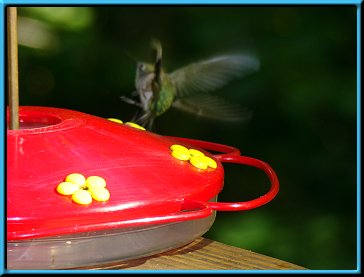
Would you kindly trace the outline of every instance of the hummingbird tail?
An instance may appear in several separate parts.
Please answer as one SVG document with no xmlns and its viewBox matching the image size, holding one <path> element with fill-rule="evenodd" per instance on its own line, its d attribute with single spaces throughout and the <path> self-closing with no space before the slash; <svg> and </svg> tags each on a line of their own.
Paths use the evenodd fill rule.
<svg viewBox="0 0 364 277">
<path fill-rule="evenodd" d="M 138 118 L 137 118 L 135 122 L 140 125 L 144 127 L 148 130 L 151 131 L 153 127 L 155 117 L 152 113 L 148 112 L 146 112 L 141 116 Z"/>
</svg>

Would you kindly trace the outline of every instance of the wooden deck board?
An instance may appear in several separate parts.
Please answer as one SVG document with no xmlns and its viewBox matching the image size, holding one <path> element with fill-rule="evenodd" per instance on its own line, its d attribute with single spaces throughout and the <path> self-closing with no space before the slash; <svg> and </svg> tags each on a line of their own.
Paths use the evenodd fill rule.
<svg viewBox="0 0 364 277">
<path fill-rule="evenodd" d="M 187 245 L 176 249 L 153 255 L 148 257 L 125 261 L 99 266 L 88 267 L 82 269 L 110 269 L 114 270 L 118 269 L 131 270 L 305 270 L 306 268 L 287 262 L 236 247 L 231 246 L 201 237 Z"/>
</svg>

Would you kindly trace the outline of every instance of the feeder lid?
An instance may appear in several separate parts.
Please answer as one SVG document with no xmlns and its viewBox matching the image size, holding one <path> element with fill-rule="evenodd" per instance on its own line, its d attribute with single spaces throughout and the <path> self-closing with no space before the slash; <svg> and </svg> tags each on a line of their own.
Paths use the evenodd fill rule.
<svg viewBox="0 0 364 277">
<path fill-rule="evenodd" d="M 151 132 L 145 131 L 80 112 L 56 108 L 23 106 L 19 108 L 20 130 L 7 130 L 7 240 L 12 241 L 103 230 L 122 227 L 141 226 L 148 224 L 159 224 L 208 217 L 212 211 L 207 202 L 218 194 L 223 186 L 223 168 L 220 162 L 205 150 L 175 138 L 165 137 Z M 85 176 L 99 176 L 105 179 L 110 196 L 109 200 L 105 202 L 94 201 L 87 205 L 81 205 L 74 202 L 71 197 L 59 194 L 56 190 L 57 185 L 64 181 L 65 177 L 72 173 L 79 173 Z M 189 162 L 179 160 L 172 156 L 170 148 L 174 143 L 201 151 L 216 161 L 217 168 L 198 169 Z"/>
</svg>

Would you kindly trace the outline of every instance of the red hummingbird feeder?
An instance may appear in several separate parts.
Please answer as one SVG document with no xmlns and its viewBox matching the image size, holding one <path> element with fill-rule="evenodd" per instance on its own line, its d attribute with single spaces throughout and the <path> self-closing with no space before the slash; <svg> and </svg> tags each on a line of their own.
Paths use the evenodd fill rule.
<svg viewBox="0 0 364 277">
<path fill-rule="evenodd" d="M 278 191 L 279 184 L 276 174 L 267 163 L 253 158 L 241 156 L 238 149 L 220 144 L 184 138 L 168 137 L 145 131 L 80 112 L 56 108 L 22 106 L 19 110 L 20 129 L 7 131 L 7 258 L 8 268 L 19 269 L 41 269 L 72 268 L 99 264 L 146 256 L 187 244 L 207 232 L 213 223 L 216 211 L 237 211 L 253 209 L 272 201 Z M 256 167 L 264 171 L 268 177 L 271 185 L 269 191 L 259 198 L 245 202 L 221 203 L 216 200 L 223 187 L 224 173 L 222 163 L 235 163 Z M 63 181 L 65 176 L 76 171 L 87 176 L 102 176 L 107 182 L 107 187 L 110 193 L 110 199 L 103 202 L 95 201 L 88 205 L 79 205 L 69 197 L 60 195 L 56 190 L 57 184 Z M 187 161 L 178 160 L 171 155 L 170 147 L 176 144 L 202 152 L 216 162 L 216 168 L 200 169 L 195 167 Z M 209 150 L 219 154 L 210 154 Z"/>
<path fill-rule="evenodd" d="M 18 107 L 13 100 L 7 112 L 7 215 L 7 269 L 60 269 L 90 266 L 148 256 L 181 246 L 193 241 L 208 231 L 215 220 L 216 211 L 239 211 L 253 209 L 270 202 L 278 194 L 279 182 L 273 169 L 266 163 L 257 159 L 241 156 L 239 150 L 233 147 L 215 143 L 184 138 L 163 136 L 81 112 L 57 108 L 25 106 Z M 259 198 L 244 202 L 218 202 L 217 198 L 224 185 L 224 171 L 222 163 L 233 163 L 255 167 L 265 172 L 270 182 L 270 189 Z M 85 205 L 74 202 L 73 197 L 60 194 L 57 187 L 70 173 L 79 173 L 85 176 L 101 176 L 106 182 L 110 198 L 103 201 L 93 201 Z M 200 153 L 214 164 L 204 169 L 196 167 L 191 160 L 176 159 L 170 149 L 173 144 Z M 12 65 L 16 57 L 10 59 Z M 10 91 L 10 101 L 14 94 Z"/>
</svg>

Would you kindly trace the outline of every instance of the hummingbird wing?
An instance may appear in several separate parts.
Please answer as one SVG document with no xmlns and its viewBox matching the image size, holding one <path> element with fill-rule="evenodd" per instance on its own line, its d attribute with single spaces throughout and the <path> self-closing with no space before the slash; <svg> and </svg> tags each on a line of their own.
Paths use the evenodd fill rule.
<svg viewBox="0 0 364 277">
<path fill-rule="evenodd" d="M 176 88 L 177 97 L 182 97 L 201 92 L 208 92 L 219 88 L 223 86 L 234 78 L 242 76 L 259 69 L 259 61 L 254 57 L 246 55 L 226 55 L 222 56 L 219 56 L 200 62 L 190 64 L 169 74 Z"/>
<path fill-rule="evenodd" d="M 232 122 L 237 121 L 246 120 L 250 118 L 252 114 L 247 109 L 243 109 L 241 106 L 232 104 L 227 102 L 223 99 L 216 96 L 205 93 L 199 94 L 181 98 L 174 101 L 172 107 L 191 113 L 207 118 L 222 121 L 228 121 Z"/>
</svg>

